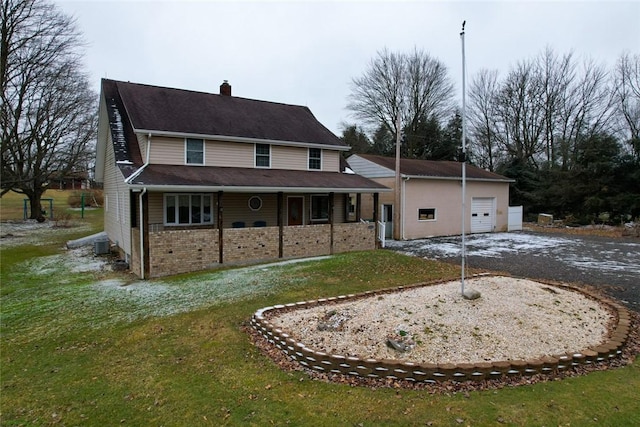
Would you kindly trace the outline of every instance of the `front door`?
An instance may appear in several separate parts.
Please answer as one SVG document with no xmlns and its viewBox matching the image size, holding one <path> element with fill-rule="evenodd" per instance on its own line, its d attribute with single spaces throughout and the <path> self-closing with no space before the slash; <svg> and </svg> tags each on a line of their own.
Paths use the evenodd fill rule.
<svg viewBox="0 0 640 427">
<path fill-rule="evenodd" d="M 287 202 L 287 225 L 292 226 L 303 225 L 303 216 L 304 212 L 303 203 L 303 197 L 299 197 L 288 197 Z"/>
</svg>

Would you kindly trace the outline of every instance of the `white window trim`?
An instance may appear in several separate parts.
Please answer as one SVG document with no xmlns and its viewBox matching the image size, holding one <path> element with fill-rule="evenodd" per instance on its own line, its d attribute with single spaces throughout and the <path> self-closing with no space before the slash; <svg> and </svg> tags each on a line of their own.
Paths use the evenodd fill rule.
<svg viewBox="0 0 640 427">
<path fill-rule="evenodd" d="M 314 169 L 310 168 L 310 164 L 311 156 L 310 156 L 312 148 L 309 148 L 308 147 L 307 154 L 307 169 L 311 171 L 322 171 L 323 169 L 323 150 L 319 148 L 313 148 L 319 150 L 320 154 L 320 166 L 318 169 Z"/>
<path fill-rule="evenodd" d="M 431 207 L 427 208 L 418 208 L 417 211 L 417 217 L 419 222 L 433 222 L 437 221 L 437 208 Z M 420 219 L 420 210 L 423 209 L 433 209 L 434 213 L 434 218 L 432 219 Z"/>
<path fill-rule="evenodd" d="M 257 168 L 270 169 L 272 164 L 272 148 L 271 144 L 254 143 L 254 167 Z M 257 163 L 258 154 L 257 151 L 257 146 L 260 145 L 267 146 L 269 149 L 269 165 L 267 166 L 258 166 Z"/>
<path fill-rule="evenodd" d="M 163 202 L 162 206 L 163 210 L 163 222 L 164 226 L 170 227 L 183 226 L 191 226 L 214 225 L 214 212 L 213 195 L 210 193 L 163 193 Z M 176 221 L 179 221 L 179 205 L 178 201 L 180 196 L 185 196 L 189 196 L 190 209 L 191 207 L 191 198 L 193 195 L 197 195 L 201 196 L 201 202 L 203 202 L 205 197 L 209 197 L 210 200 L 211 218 L 209 222 L 191 223 L 191 216 L 189 219 L 189 223 L 181 223 L 177 222 L 173 223 L 167 223 L 167 213 L 166 200 L 168 196 L 172 196 L 177 198 L 175 207 L 176 211 Z M 205 205 L 202 203 L 201 208 Z"/>
<path fill-rule="evenodd" d="M 200 138 L 185 138 L 184 141 L 184 161 L 185 165 L 190 166 L 204 166 L 206 163 L 206 144 L 204 139 Z M 188 163 L 187 150 L 188 144 L 188 140 L 201 140 L 202 142 L 202 152 L 203 158 L 202 163 Z"/>
</svg>

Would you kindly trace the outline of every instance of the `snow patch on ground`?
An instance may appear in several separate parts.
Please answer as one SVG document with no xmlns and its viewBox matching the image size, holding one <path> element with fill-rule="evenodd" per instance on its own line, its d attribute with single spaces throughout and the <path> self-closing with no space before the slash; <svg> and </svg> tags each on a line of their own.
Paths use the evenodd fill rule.
<svg viewBox="0 0 640 427">
<path fill-rule="evenodd" d="M 507 252 L 513 253 L 529 251 L 533 249 L 540 249 L 555 248 L 576 243 L 566 238 L 541 236 L 526 234 L 504 233 L 493 233 L 491 234 L 476 234 L 467 236 L 465 240 L 466 244 L 466 252 L 468 256 L 498 257 Z M 408 241 L 387 241 L 387 247 L 414 255 L 420 251 L 428 251 L 433 259 L 457 257 L 461 255 L 460 236 L 439 238 L 423 239 Z"/>
</svg>

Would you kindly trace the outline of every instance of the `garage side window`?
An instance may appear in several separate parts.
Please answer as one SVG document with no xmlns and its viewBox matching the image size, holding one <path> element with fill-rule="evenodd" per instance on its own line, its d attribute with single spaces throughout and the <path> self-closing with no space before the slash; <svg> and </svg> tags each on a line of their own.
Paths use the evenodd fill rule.
<svg viewBox="0 0 640 427">
<path fill-rule="evenodd" d="M 436 219 L 436 209 L 434 208 L 422 208 L 418 209 L 418 220 L 421 221 L 435 221 Z"/>
</svg>

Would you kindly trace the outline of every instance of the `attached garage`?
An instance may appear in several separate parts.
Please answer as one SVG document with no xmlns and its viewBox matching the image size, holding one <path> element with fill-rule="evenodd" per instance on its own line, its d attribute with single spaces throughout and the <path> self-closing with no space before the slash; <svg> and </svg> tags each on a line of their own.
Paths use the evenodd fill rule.
<svg viewBox="0 0 640 427">
<path fill-rule="evenodd" d="M 496 219 L 495 214 L 496 210 L 495 205 L 495 197 L 473 197 L 471 205 L 471 226 L 470 233 L 480 233 L 493 232 L 495 227 Z"/>
<path fill-rule="evenodd" d="M 379 205 L 380 212 L 385 212 L 383 223 L 387 237 L 403 240 L 417 239 L 437 236 L 458 235 L 462 233 L 462 170 L 461 163 L 449 161 L 434 161 L 414 159 L 400 159 L 400 176 L 399 207 L 393 193 L 380 194 Z M 484 233 L 500 231 L 507 231 L 508 223 L 509 184 L 514 181 L 506 177 L 468 164 L 466 168 L 465 232 L 474 233 Z M 364 154 L 354 154 L 347 159 L 350 168 L 356 173 L 371 179 L 385 186 L 395 189 L 395 158 Z M 398 214 L 398 225 L 391 222 L 395 217 L 391 212 Z"/>
</svg>

